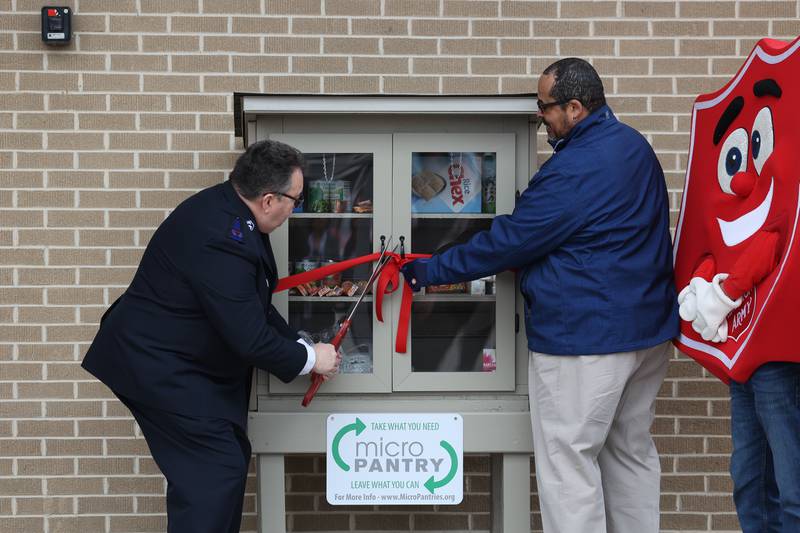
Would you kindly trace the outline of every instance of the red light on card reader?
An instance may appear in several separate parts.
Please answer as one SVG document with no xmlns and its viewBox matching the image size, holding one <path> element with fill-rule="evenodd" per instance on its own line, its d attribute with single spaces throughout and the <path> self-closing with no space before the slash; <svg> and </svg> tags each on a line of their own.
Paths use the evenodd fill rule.
<svg viewBox="0 0 800 533">
<path fill-rule="evenodd" d="M 52 16 L 58 16 L 58 11 L 55 9 L 48 9 L 48 16 L 54 17 Z"/>
</svg>

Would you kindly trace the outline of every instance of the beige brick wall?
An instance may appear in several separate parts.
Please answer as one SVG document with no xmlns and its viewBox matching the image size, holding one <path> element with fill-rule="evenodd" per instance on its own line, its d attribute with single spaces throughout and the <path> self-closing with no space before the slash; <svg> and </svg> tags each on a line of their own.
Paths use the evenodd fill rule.
<svg viewBox="0 0 800 533">
<path fill-rule="evenodd" d="M 499 94 L 534 91 L 538 72 L 557 57 L 576 54 L 591 59 L 603 76 L 611 105 L 623 120 L 639 128 L 654 145 L 665 169 L 674 221 L 685 171 L 691 101 L 697 93 L 717 88 L 732 75 L 759 36 L 793 39 L 800 31 L 798 1 L 722 1 L 265 0 L 64 0 L 74 11 L 74 40 L 66 48 L 44 47 L 39 38 L 39 0 L 0 0 L 0 531 L 12 533 L 164 531 L 164 483 L 128 413 L 108 390 L 80 370 L 79 362 L 95 332 L 100 314 L 127 285 L 153 229 L 179 201 L 201 188 L 224 179 L 242 143 L 233 136 L 232 92 Z M 727 468 L 730 449 L 727 390 L 685 357 L 675 357 L 660 396 L 654 429 L 663 464 L 662 530 L 735 531 L 738 527 L 731 501 Z M 490 489 L 488 457 L 468 459 L 466 501 L 455 509 L 333 509 L 324 502 L 324 461 L 319 456 L 287 459 L 289 527 L 294 531 L 391 531 L 488 530 Z M 251 479 L 243 530 L 255 530 L 255 478 Z M 540 528 L 536 512 L 531 527 Z"/>
</svg>

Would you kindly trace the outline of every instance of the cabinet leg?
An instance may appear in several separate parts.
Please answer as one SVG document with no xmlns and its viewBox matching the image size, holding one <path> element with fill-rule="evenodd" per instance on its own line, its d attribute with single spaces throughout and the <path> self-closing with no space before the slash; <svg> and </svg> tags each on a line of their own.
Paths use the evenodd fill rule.
<svg viewBox="0 0 800 533">
<path fill-rule="evenodd" d="M 258 454 L 258 473 L 257 477 L 258 487 L 258 520 L 260 533 L 286 533 L 284 458 L 283 454 Z"/>
<path fill-rule="evenodd" d="M 530 454 L 492 454 L 492 533 L 516 533 L 530 530 Z"/>
</svg>

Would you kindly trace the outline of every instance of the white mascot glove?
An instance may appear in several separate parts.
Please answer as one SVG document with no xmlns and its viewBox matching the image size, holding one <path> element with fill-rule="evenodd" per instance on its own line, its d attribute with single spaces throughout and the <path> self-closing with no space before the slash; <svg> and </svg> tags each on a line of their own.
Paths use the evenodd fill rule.
<svg viewBox="0 0 800 533">
<path fill-rule="evenodd" d="M 679 314 L 682 319 L 688 322 L 693 322 L 697 315 L 697 303 L 694 287 L 691 282 L 678 294 Z M 695 279 L 703 279 L 701 278 L 692 278 Z"/>
<path fill-rule="evenodd" d="M 702 336 L 704 340 L 715 342 L 726 342 L 728 331 L 726 317 L 734 309 L 738 308 L 742 302 L 741 297 L 735 301 L 730 299 L 721 288 L 720 283 L 727 278 L 729 274 L 721 273 L 714 276 L 711 283 L 699 277 L 692 278 L 689 286 L 682 291 L 679 300 L 681 317 L 687 320 L 691 320 L 693 329 Z"/>
</svg>

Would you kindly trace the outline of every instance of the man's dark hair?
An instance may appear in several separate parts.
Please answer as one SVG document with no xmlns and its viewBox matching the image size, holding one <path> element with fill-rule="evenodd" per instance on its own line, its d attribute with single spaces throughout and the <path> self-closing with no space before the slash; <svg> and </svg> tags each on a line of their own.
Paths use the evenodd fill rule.
<svg viewBox="0 0 800 533">
<path fill-rule="evenodd" d="M 230 175 L 230 180 L 238 192 L 247 199 L 254 199 L 267 192 L 286 192 L 290 187 L 290 179 L 293 172 L 298 168 L 303 169 L 305 163 L 302 153 L 298 150 L 286 144 L 272 140 L 265 140 L 250 145 L 247 149 L 238 159 Z"/>
<path fill-rule="evenodd" d="M 580 101 L 590 114 L 606 104 L 602 82 L 598 74 L 591 64 L 581 58 L 566 58 L 553 63 L 544 70 L 543 75 L 552 74 L 555 80 L 549 95 L 556 101 L 565 102 L 572 99 Z"/>
</svg>

